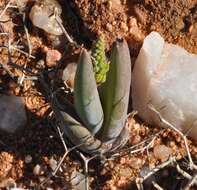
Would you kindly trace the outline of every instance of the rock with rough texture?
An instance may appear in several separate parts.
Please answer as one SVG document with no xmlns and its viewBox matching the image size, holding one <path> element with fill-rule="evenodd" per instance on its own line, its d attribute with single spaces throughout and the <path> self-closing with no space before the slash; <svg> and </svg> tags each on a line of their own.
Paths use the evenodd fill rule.
<svg viewBox="0 0 197 190">
<path fill-rule="evenodd" d="M 46 63 L 48 67 L 51 67 L 56 66 L 57 62 L 60 60 L 62 55 L 61 54 L 58 50 L 53 49 L 49 49 L 48 51 L 47 49 L 46 56 Z"/>
<path fill-rule="evenodd" d="M 169 159 L 169 158 L 172 153 L 172 152 L 171 148 L 168 147 L 164 145 L 157 145 L 153 148 L 153 152 L 155 157 L 163 162 Z"/>
<path fill-rule="evenodd" d="M 25 125 L 27 120 L 25 108 L 23 101 L 21 97 L 12 96 L 0 95 L 0 130 L 4 132 L 6 132 L 12 134 L 18 131 L 22 130 Z"/>
<path fill-rule="evenodd" d="M 162 117 L 181 131 L 185 133 L 189 130 L 188 135 L 194 139 L 197 140 L 197 90 L 197 55 L 191 54 L 184 49 L 178 46 L 164 42 L 164 39 L 156 32 L 151 32 L 145 39 L 142 47 L 135 63 L 132 77 L 132 94 L 133 108 L 138 111 L 139 116 L 145 121 L 149 123 L 161 126 L 166 126 L 161 123 L 157 114 L 149 108 L 148 104 L 152 104 L 156 110 L 160 113 Z"/>
<path fill-rule="evenodd" d="M 57 21 L 54 14 L 56 11 L 57 16 L 60 18 L 60 16 L 62 11 L 61 7 L 57 1 L 53 0 L 43 0 L 41 1 L 37 1 L 31 10 L 29 16 L 33 24 L 37 27 L 42 29 L 46 32 L 53 35 L 57 35 L 58 36 L 63 34 L 62 30 Z M 59 19 L 60 21 L 61 23 L 62 21 L 60 19 Z"/>
<path fill-rule="evenodd" d="M 72 89 L 74 89 L 74 80 L 76 72 L 77 67 L 77 63 L 73 62 L 71 63 L 69 63 L 63 71 L 62 80 Z"/>
<path fill-rule="evenodd" d="M 85 177 L 82 173 L 75 171 L 73 171 L 71 175 L 71 183 L 73 187 L 74 190 L 83 190 L 87 189 L 85 187 Z"/>
</svg>

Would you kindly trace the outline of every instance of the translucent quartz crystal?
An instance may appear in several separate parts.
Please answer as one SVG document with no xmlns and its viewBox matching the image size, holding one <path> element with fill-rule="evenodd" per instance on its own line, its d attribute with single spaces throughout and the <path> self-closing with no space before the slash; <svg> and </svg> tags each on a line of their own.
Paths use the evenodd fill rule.
<svg viewBox="0 0 197 190">
<path fill-rule="evenodd" d="M 62 35 L 63 33 L 61 28 L 57 22 L 57 21 L 54 14 L 56 11 L 56 14 L 60 17 L 62 11 L 61 7 L 57 1 L 53 0 L 45 0 L 41 1 L 38 1 L 32 8 L 30 12 L 29 16 L 33 24 L 37 27 L 42 29 L 46 32 L 50 34 L 57 35 Z"/>
<path fill-rule="evenodd" d="M 135 63 L 132 78 L 132 94 L 133 108 L 138 111 L 139 116 L 145 121 L 151 124 L 159 126 L 165 126 L 159 119 L 158 115 L 149 108 L 148 104 L 151 103 L 155 109 L 159 111 L 162 117 L 178 129 L 185 133 L 188 132 L 188 135 L 197 141 L 197 55 L 191 54 L 184 49 L 178 46 L 164 42 L 164 39 L 156 32 L 151 32 L 145 39 L 142 47 Z"/>
</svg>

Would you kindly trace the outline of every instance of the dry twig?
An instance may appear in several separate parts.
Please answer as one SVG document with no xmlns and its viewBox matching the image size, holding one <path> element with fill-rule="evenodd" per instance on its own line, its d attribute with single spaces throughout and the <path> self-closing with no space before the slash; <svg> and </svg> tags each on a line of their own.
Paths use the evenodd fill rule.
<svg viewBox="0 0 197 190">
<path fill-rule="evenodd" d="M 29 55 L 27 56 L 31 57 L 32 51 L 32 47 L 29 34 L 28 30 L 25 23 L 25 15 L 23 12 L 23 24 L 25 33 L 27 38 L 28 48 L 28 53 Z"/>
<path fill-rule="evenodd" d="M 28 55 L 30 54 L 26 52 L 13 45 L 12 45 L 9 33 L 0 33 L 0 35 L 4 35 L 8 37 L 8 44 L 6 45 L 1 45 L 0 47 L 3 48 L 8 48 L 11 53 L 11 50 L 14 50 L 20 52 L 20 53 L 25 55 L 26 56 L 30 58 L 35 59 L 35 56 L 31 55 Z"/>
<path fill-rule="evenodd" d="M 144 190 L 143 183 L 143 178 L 136 178 L 135 182 L 136 182 L 137 189 L 140 190 Z"/>
<path fill-rule="evenodd" d="M 178 163 L 176 165 L 177 172 L 178 172 L 185 178 L 189 180 L 192 180 L 192 176 L 182 169 L 180 167 Z M 197 181 L 193 184 L 197 185 Z"/>
<path fill-rule="evenodd" d="M 176 160 L 176 158 L 174 157 L 170 157 L 169 160 L 168 160 L 157 166 L 153 169 L 147 174 L 144 176 L 143 177 L 143 181 L 150 177 L 150 176 L 154 174 L 160 170 L 171 164 L 173 164 Z"/>
<path fill-rule="evenodd" d="M 57 128 L 60 138 L 65 150 L 65 152 L 63 156 L 55 169 L 43 182 L 39 184 L 40 187 L 44 185 L 51 177 L 55 176 L 58 171 L 60 168 L 63 162 L 68 154 L 75 149 L 76 149 L 81 146 L 83 145 L 81 144 L 82 145 L 73 146 L 72 148 L 68 149 L 66 144 L 63 138 L 63 134 L 58 126 L 57 127 Z"/>
<path fill-rule="evenodd" d="M 128 154 L 133 154 L 135 153 L 142 152 L 150 148 L 152 145 L 154 141 L 160 134 L 166 130 L 167 129 L 163 129 L 161 130 L 155 134 L 151 135 L 152 136 L 148 138 L 139 143 L 129 147 L 118 150 L 118 152 L 116 152 L 110 156 L 113 157 L 119 157 L 123 155 L 124 153 L 125 155 L 127 151 Z M 142 146 L 144 147 L 139 147 Z"/>
<path fill-rule="evenodd" d="M 163 118 L 158 110 L 156 110 L 156 109 L 152 104 L 148 104 L 148 108 L 154 112 L 159 118 L 162 123 L 163 123 L 168 127 L 176 132 L 183 138 L 185 146 L 189 161 L 189 166 L 192 170 L 194 168 L 194 164 L 190 153 L 188 144 L 186 135 L 184 134 L 174 126 Z"/>
<path fill-rule="evenodd" d="M 138 190 L 142 190 L 144 189 L 143 186 L 143 182 L 148 178 L 160 170 L 171 164 L 173 164 L 176 160 L 176 158 L 174 157 L 170 157 L 169 160 L 166 161 L 152 169 L 152 170 L 142 177 L 140 177 L 136 178 L 136 185 L 138 189 Z"/>
<path fill-rule="evenodd" d="M 56 21 L 62 30 L 62 31 L 67 39 L 71 44 L 76 44 L 72 38 L 71 38 L 66 30 L 61 22 L 60 17 L 57 15 L 56 10 L 54 12 Z"/>
<path fill-rule="evenodd" d="M 85 177 L 85 190 L 89 190 L 89 184 L 88 169 L 88 165 L 90 161 L 99 156 L 100 155 L 95 155 L 89 158 L 85 157 L 81 152 L 78 152 L 82 159 L 83 159 L 84 163 Z"/>
<path fill-rule="evenodd" d="M 0 14 L 0 20 L 1 18 L 5 13 L 10 6 L 10 5 L 12 2 L 12 0 L 10 0 Z"/>
<path fill-rule="evenodd" d="M 158 185 L 160 184 L 158 184 L 154 181 L 152 181 L 153 186 L 158 190 L 165 190 L 163 188 Z"/>
<path fill-rule="evenodd" d="M 195 173 L 195 174 L 192 178 L 187 184 L 183 190 L 190 190 L 190 189 L 193 185 L 197 183 L 197 173 Z"/>
</svg>

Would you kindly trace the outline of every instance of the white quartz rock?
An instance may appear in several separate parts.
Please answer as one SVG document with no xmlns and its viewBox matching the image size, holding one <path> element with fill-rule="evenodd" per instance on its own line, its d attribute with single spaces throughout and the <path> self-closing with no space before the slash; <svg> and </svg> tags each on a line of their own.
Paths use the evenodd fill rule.
<svg viewBox="0 0 197 190">
<path fill-rule="evenodd" d="M 178 46 L 164 42 L 164 39 L 156 32 L 151 32 L 145 39 L 142 47 L 135 63 L 132 78 L 132 94 L 133 108 L 138 111 L 139 116 L 145 121 L 154 125 L 164 126 L 160 121 L 157 115 L 149 109 L 148 104 L 150 103 L 159 111 L 163 118 L 172 124 L 178 129 L 185 133 L 190 129 L 189 136 L 196 140 L 197 140 L 197 55 L 191 54 L 184 49 Z"/>
<path fill-rule="evenodd" d="M 0 95 L 0 130 L 8 133 L 12 134 L 23 129 L 24 125 L 25 125 L 27 120 L 25 108 L 23 101 L 21 97 L 12 96 Z"/>
<path fill-rule="evenodd" d="M 29 16 L 33 24 L 39 28 L 43 29 L 46 32 L 53 35 L 57 35 L 58 36 L 63 34 L 62 30 L 57 21 L 54 14 L 54 10 L 55 10 L 60 19 L 60 16 L 62 11 L 61 7 L 57 1 L 53 0 L 41 0 L 43 1 L 38 1 L 32 8 L 30 12 Z M 62 22 L 61 19 L 60 22 Z"/>
</svg>

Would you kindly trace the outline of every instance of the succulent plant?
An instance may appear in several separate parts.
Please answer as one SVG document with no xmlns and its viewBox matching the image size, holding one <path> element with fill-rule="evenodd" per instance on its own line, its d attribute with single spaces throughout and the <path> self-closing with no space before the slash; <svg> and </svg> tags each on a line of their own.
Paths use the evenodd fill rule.
<svg viewBox="0 0 197 190">
<path fill-rule="evenodd" d="M 114 144 L 118 144 L 125 140 L 125 135 L 128 135 L 125 127 L 129 98 L 131 78 L 131 61 L 128 46 L 125 40 L 121 39 L 116 41 L 113 46 L 110 61 L 111 62 L 109 70 L 106 77 L 106 82 L 97 87 L 91 56 L 84 48 L 82 51 L 79 60 L 75 77 L 74 94 L 74 105 L 72 105 L 65 100 L 57 97 L 57 101 L 62 105 L 61 110 L 56 109 L 55 112 L 60 121 L 61 127 L 68 139 L 75 145 L 80 145 L 80 149 L 89 153 L 102 153 L 111 150 Z"/>
<path fill-rule="evenodd" d="M 109 62 L 107 60 L 105 53 L 105 43 L 104 36 L 102 35 L 100 35 L 98 39 L 94 45 L 93 44 L 92 51 L 92 56 L 93 68 L 95 75 L 96 82 L 99 84 L 104 83 L 106 79 L 106 75 L 109 69 Z"/>
</svg>

